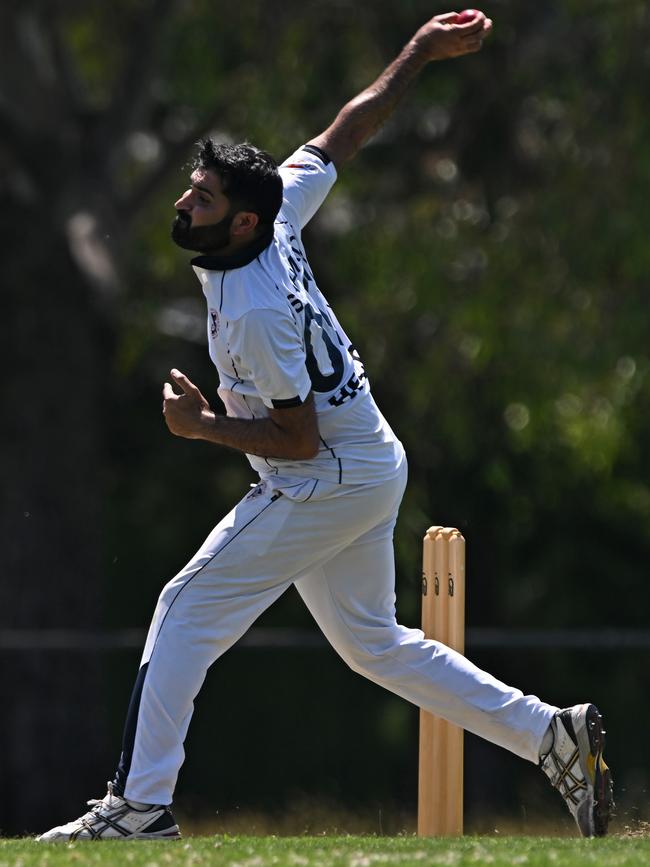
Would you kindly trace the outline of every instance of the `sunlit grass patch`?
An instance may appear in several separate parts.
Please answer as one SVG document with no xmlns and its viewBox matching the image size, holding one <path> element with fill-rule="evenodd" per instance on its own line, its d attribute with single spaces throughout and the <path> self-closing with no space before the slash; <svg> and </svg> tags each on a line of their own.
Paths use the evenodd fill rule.
<svg viewBox="0 0 650 867">
<path fill-rule="evenodd" d="M 594 865 L 605 867 L 633 867 L 650 864 L 650 838 L 646 836 L 621 836 L 598 840 L 588 840 L 544 837 L 467 837 L 456 839 L 424 839 L 409 835 L 394 837 L 250 837 L 225 835 L 214 837 L 192 837 L 172 842 L 78 842 L 70 844 L 40 844 L 28 839 L 0 840 L 0 867 L 56 867 L 60 865 L 125 865 L 129 867 L 193 867 L 197 865 L 214 865 L 218 867 L 405 867 L 429 865 L 444 867 L 475 867 L 484 863 L 495 867 L 543 867 L 584 867 Z"/>
</svg>

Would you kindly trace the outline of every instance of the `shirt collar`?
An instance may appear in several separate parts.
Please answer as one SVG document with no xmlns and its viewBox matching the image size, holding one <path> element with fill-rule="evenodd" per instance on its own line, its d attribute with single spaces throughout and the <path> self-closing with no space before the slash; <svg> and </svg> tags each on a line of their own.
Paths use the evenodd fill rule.
<svg viewBox="0 0 650 867">
<path fill-rule="evenodd" d="M 274 236 L 274 229 L 271 225 L 259 237 L 243 248 L 229 255 L 200 255 L 191 260 L 191 265 L 211 271 L 225 271 L 243 267 L 251 262 L 264 250 L 270 245 Z"/>
</svg>

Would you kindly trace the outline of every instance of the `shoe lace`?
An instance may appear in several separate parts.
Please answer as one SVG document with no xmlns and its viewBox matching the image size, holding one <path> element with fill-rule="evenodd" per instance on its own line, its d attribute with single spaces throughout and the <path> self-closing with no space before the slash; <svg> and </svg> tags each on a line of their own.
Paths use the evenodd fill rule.
<svg viewBox="0 0 650 867">
<path fill-rule="evenodd" d="M 114 796 L 113 791 L 113 784 L 109 780 L 107 783 L 107 795 L 102 799 L 91 799 L 87 801 L 88 806 L 93 808 L 91 812 L 98 812 L 100 807 L 106 806 L 110 809 L 113 805 Z"/>
</svg>

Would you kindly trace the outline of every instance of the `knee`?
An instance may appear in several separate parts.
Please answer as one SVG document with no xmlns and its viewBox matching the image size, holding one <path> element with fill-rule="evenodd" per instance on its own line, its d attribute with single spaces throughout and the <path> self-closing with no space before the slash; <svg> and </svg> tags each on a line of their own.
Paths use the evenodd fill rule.
<svg viewBox="0 0 650 867">
<path fill-rule="evenodd" d="M 364 676 L 372 678 L 378 672 L 384 669 L 388 660 L 393 655 L 394 643 L 388 636 L 384 636 L 384 640 L 379 640 L 379 636 L 373 636 L 373 641 L 347 641 L 343 646 L 335 647 L 343 659 L 352 670 Z"/>
<path fill-rule="evenodd" d="M 356 630 L 352 633 L 347 631 L 339 637 L 338 643 L 333 643 L 338 652 L 352 670 L 372 679 L 378 677 L 385 678 L 399 669 L 401 663 L 421 659 L 422 633 L 418 630 L 409 629 L 394 622 L 390 623 L 382 622 Z"/>
</svg>

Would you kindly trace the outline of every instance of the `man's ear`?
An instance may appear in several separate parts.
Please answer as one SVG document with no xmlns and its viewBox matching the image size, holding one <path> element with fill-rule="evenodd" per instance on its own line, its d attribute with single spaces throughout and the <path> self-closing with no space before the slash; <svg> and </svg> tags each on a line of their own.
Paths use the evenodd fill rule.
<svg viewBox="0 0 650 867">
<path fill-rule="evenodd" d="M 231 224 L 230 231 L 232 236 L 242 237 L 250 233 L 254 233 L 256 228 L 259 223 L 259 215 L 253 212 L 241 211 L 236 213 Z"/>
</svg>

